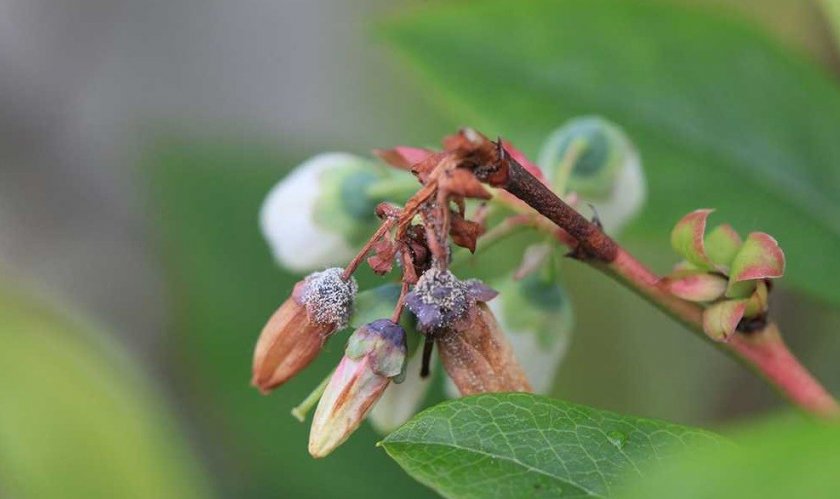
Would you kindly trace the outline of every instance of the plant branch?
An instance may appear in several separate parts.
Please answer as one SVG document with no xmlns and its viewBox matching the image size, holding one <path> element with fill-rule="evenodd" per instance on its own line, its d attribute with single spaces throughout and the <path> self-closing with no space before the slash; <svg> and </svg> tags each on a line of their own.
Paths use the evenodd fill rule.
<svg viewBox="0 0 840 499">
<path fill-rule="evenodd" d="M 660 278 L 605 234 L 596 224 L 592 223 L 563 201 L 515 160 L 499 145 L 489 170 L 477 173 L 484 180 L 511 193 L 563 229 L 578 242 L 571 256 L 599 270 L 626 286 L 706 340 L 712 341 L 703 331 L 702 315 L 703 309 L 700 305 L 676 297 L 659 286 Z M 840 415 L 840 407 L 836 401 L 793 355 L 786 346 L 776 325 L 770 322 L 759 330 L 747 332 L 737 331 L 727 343 L 713 342 L 717 346 L 759 374 L 791 402 L 807 412 L 827 417 Z"/>
</svg>

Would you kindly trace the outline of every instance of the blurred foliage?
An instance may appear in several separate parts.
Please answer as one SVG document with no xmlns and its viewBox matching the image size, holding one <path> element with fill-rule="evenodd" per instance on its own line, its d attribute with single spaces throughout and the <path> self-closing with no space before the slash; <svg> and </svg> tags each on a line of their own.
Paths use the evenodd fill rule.
<svg viewBox="0 0 840 499">
<path fill-rule="evenodd" d="M 131 359 L 98 330 L 89 324 L 54 310 L 47 305 L 0 289 L 0 448 L 0 496 L 21 498 L 97 498 L 101 497 L 138 498 L 161 497 L 195 498 L 210 496 L 207 483 L 172 416 Z"/>
<path fill-rule="evenodd" d="M 428 496 L 428 491 L 400 471 L 374 444 L 379 437 L 365 424 L 346 444 L 321 462 L 311 458 L 307 451 L 309 423 L 301 424 L 288 415 L 291 409 L 306 396 L 337 363 L 347 341 L 347 331 L 335 334 L 314 364 L 268 397 L 249 386 L 253 346 L 266 319 L 288 296 L 297 278 L 280 270 L 272 260 L 257 226 L 258 208 L 270 188 L 293 163 L 262 144 L 166 144 L 150 160 L 154 191 L 160 207 L 159 219 L 163 228 L 165 257 L 174 290 L 175 330 L 182 388 L 193 400 L 189 418 L 210 437 L 225 496 L 239 497 L 276 496 L 302 498 L 313 497 L 391 497 L 396 493 L 405 498 Z M 372 281 L 370 272 L 359 279 L 363 289 Z"/>
<path fill-rule="evenodd" d="M 840 94 L 835 84 L 813 65 L 779 47 L 774 41 L 741 20 L 708 12 L 647 2 L 566 0 L 557 2 L 536 0 L 517 3 L 516 8 L 498 1 L 437 6 L 386 23 L 381 31 L 432 81 L 447 109 L 464 122 L 477 126 L 490 136 L 503 135 L 532 155 L 550 130 L 574 115 L 597 113 L 622 124 L 639 147 L 650 185 L 649 203 L 630 235 L 661 238 L 680 215 L 698 207 L 715 207 L 741 231 L 760 228 L 776 236 L 789 257 L 786 282 L 834 304 L 840 304 L 840 289 L 833 284 L 833 275 L 840 271 L 840 225 L 835 215 L 840 209 L 837 193 L 840 188 Z"/>
<path fill-rule="evenodd" d="M 824 12 L 824 16 L 832 31 L 833 39 L 838 49 L 840 49 L 840 0 L 819 0 Z"/>
<path fill-rule="evenodd" d="M 628 498 L 654 498 L 679 497 L 685 499 L 708 499 L 726 497 L 736 497 L 740 499 L 835 498 L 840 490 L 840 453 L 836 452 L 840 444 L 840 426 L 789 417 L 763 423 L 733 436 L 737 445 L 686 455 L 652 471 L 644 480 L 638 480 L 631 493 L 621 496 Z"/>
</svg>

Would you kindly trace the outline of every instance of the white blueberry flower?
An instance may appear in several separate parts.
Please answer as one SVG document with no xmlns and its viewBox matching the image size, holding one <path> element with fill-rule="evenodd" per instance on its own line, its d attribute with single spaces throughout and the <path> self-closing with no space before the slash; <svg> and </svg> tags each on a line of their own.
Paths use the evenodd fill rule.
<svg viewBox="0 0 840 499">
<path fill-rule="evenodd" d="M 571 120 L 551 134 L 542 147 L 538 162 L 556 192 L 561 195 L 567 192 L 577 193 L 581 201 L 593 205 L 606 231 L 613 234 L 617 233 L 638 214 L 646 199 L 646 183 L 638 152 L 623 130 L 616 125 L 600 117 L 588 116 Z"/>
<path fill-rule="evenodd" d="M 377 171 L 374 165 L 364 159 L 345 153 L 323 153 L 305 161 L 274 186 L 266 197 L 260 211 L 260 227 L 277 262 L 284 267 L 295 272 L 306 272 L 343 263 L 354 256 L 353 230 L 364 221 L 373 219 L 373 207 L 365 196 L 360 194 L 365 184 L 377 178 Z M 344 201 L 341 190 L 348 187 L 354 188 L 352 206 L 343 206 Z"/>
</svg>

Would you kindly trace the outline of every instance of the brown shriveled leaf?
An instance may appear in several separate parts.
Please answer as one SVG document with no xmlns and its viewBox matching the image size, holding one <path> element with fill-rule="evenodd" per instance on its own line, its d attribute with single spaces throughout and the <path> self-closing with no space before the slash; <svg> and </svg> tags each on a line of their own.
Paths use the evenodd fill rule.
<svg viewBox="0 0 840 499">
<path fill-rule="evenodd" d="M 457 245 L 465 248 L 474 254 L 477 244 L 477 239 L 483 234 L 485 230 L 482 224 L 472 221 L 466 220 L 460 213 L 452 212 L 450 216 L 451 223 L 450 228 L 450 234 L 453 242 Z"/>
<path fill-rule="evenodd" d="M 490 199 L 492 196 L 484 187 L 471 171 L 463 168 L 455 168 L 455 169 L 443 171 L 438 180 L 440 188 L 449 194 L 459 196 L 481 199 Z"/>
<path fill-rule="evenodd" d="M 417 176 L 422 183 L 426 184 L 432 171 L 443 161 L 447 159 L 451 154 L 447 152 L 443 152 L 439 153 L 432 153 L 420 162 L 413 165 L 410 169 L 413 174 Z"/>
<path fill-rule="evenodd" d="M 468 152 L 483 148 L 488 152 L 496 146 L 485 136 L 476 130 L 471 128 L 462 128 L 457 133 L 444 137 L 443 142 L 443 146 L 445 150 L 450 151 Z"/>
<path fill-rule="evenodd" d="M 408 252 L 410 253 L 414 269 L 413 274 L 415 278 L 423 273 L 429 266 L 431 253 L 428 247 L 426 239 L 426 233 L 423 227 L 418 225 L 412 225 L 407 230 L 403 241 L 407 246 Z"/>
<path fill-rule="evenodd" d="M 386 274 L 392 270 L 397 249 L 396 243 L 389 239 L 382 239 L 373 245 L 374 254 L 366 260 L 367 262 L 375 273 L 382 275 Z"/>
<path fill-rule="evenodd" d="M 397 146 L 390 149 L 374 149 L 373 153 L 389 165 L 402 169 L 411 170 L 414 165 L 423 161 L 435 152 L 427 149 L 404 146 Z"/>
</svg>

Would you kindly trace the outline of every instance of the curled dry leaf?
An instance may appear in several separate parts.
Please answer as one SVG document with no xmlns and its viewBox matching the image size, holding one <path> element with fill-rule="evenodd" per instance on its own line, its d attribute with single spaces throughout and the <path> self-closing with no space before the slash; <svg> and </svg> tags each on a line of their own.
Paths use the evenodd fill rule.
<svg viewBox="0 0 840 499">
<path fill-rule="evenodd" d="M 389 165 L 402 169 L 411 170 L 414 165 L 423 161 L 435 152 L 426 149 L 403 146 L 397 146 L 391 149 L 374 149 L 373 153 Z"/>
<path fill-rule="evenodd" d="M 386 238 L 379 241 L 373 246 L 374 254 L 366 260 L 373 271 L 380 275 L 384 275 L 392 270 L 397 248 L 395 243 L 391 240 Z"/>
<path fill-rule="evenodd" d="M 492 196 L 471 171 L 461 168 L 454 169 L 445 171 L 438 180 L 439 184 L 439 188 L 452 195 L 481 199 L 490 199 Z"/>
<path fill-rule="evenodd" d="M 477 222 L 466 220 L 461 214 L 453 212 L 450 217 L 450 234 L 453 242 L 457 245 L 465 248 L 474 254 L 477 244 L 477 239 L 484 233 L 484 229 L 483 225 Z"/>
</svg>

